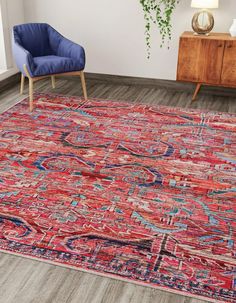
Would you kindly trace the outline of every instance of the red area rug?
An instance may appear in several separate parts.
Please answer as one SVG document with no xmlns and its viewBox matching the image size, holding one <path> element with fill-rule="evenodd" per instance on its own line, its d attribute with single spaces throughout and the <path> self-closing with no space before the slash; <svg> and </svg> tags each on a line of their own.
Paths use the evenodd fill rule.
<svg viewBox="0 0 236 303">
<path fill-rule="evenodd" d="M 37 95 L 35 112 L 29 113 L 27 99 L 0 116 L 0 250 L 6 252 L 73 268 L 92 272 L 173 292 L 217 302 L 236 302 L 236 252 L 235 248 L 236 226 L 236 115 L 142 105 L 101 100 L 86 101 L 73 97 Z"/>
</svg>

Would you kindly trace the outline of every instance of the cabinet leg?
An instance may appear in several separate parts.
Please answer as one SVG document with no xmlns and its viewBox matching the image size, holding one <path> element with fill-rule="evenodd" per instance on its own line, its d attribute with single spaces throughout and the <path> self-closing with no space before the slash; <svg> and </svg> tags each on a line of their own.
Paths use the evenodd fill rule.
<svg viewBox="0 0 236 303">
<path fill-rule="evenodd" d="M 192 98 L 192 101 L 195 101 L 198 94 L 201 88 L 202 84 L 200 83 L 198 83 L 195 90 L 194 94 Z"/>
</svg>

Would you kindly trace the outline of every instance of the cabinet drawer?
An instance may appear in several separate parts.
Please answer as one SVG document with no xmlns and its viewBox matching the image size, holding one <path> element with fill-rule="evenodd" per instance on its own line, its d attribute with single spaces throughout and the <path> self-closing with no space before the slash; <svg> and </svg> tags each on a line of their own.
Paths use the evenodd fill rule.
<svg viewBox="0 0 236 303">
<path fill-rule="evenodd" d="M 230 41 L 227 41 L 226 43 L 224 56 L 222 72 L 221 79 L 221 83 L 222 85 L 231 86 L 236 86 L 236 41 L 234 40 Z"/>
<path fill-rule="evenodd" d="M 225 41 L 221 41 L 214 39 L 201 39 L 200 37 L 186 38 L 181 37 L 180 41 L 179 56 L 178 63 L 177 80 L 182 81 L 198 82 L 203 83 L 216 84 L 220 84 L 221 78 L 221 74 L 224 51 L 225 45 Z"/>
<path fill-rule="evenodd" d="M 194 37 L 192 38 L 180 38 L 179 53 L 178 61 L 177 80 L 182 81 L 184 81 L 199 82 L 201 78 L 201 69 L 199 65 L 200 63 L 202 66 L 201 61 L 201 40 Z"/>
<path fill-rule="evenodd" d="M 225 41 L 214 40 L 210 40 L 204 39 L 206 40 L 202 40 L 202 54 L 203 58 L 202 63 L 201 69 L 202 68 L 201 82 L 209 84 L 220 84 L 221 80 L 221 76 L 223 60 L 225 44 Z"/>
</svg>

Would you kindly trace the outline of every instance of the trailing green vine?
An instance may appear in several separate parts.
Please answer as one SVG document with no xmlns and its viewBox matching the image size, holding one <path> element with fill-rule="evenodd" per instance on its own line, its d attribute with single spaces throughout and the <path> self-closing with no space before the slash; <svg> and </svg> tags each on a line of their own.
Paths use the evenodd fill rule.
<svg viewBox="0 0 236 303">
<path fill-rule="evenodd" d="M 172 36 L 172 27 L 171 20 L 174 9 L 175 10 L 176 6 L 181 0 L 139 0 L 143 8 L 145 21 L 146 22 L 145 29 L 146 41 L 148 56 L 150 59 L 151 41 L 151 27 L 153 24 L 157 26 L 159 30 L 161 36 L 161 40 L 160 47 L 161 47 L 165 44 L 166 40 L 170 41 Z"/>
</svg>

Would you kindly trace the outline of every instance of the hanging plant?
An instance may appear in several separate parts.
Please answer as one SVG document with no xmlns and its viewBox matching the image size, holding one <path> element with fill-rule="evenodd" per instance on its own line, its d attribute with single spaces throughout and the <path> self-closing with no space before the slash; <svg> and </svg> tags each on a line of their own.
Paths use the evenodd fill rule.
<svg viewBox="0 0 236 303">
<path fill-rule="evenodd" d="M 150 33 L 151 29 L 151 25 L 155 24 L 158 28 L 161 36 L 161 40 L 160 47 L 161 47 L 165 44 L 166 40 L 171 41 L 172 27 L 171 20 L 173 12 L 180 0 L 139 0 L 143 8 L 145 21 L 146 22 L 145 29 L 146 41 L 148 56 L 150 59 L 151 39 L 151 35 Z"/>
</svg>

